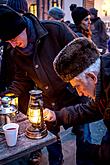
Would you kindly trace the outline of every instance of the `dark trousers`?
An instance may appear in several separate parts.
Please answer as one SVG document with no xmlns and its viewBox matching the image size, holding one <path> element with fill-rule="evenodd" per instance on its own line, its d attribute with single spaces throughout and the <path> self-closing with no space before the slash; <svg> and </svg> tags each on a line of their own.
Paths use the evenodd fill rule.
<svg viewBox="0 0 110 165">
<path fill-rule="evenodd" d="M 81 154 L 80 149 L 82 148 L 81 145 L 86 141 L 88 141 L 90 144 L 91 140 L 91 134 L 89 126 L 89 124 L 85 124 L 78 127 L 76 127 L 74 131 L 76 135 L 76 148 L 77 146 L 76 153 L 76 164 L 79 165 L 92 165 L 94 164 L 90 161 L 92 160 L 88 160 L 82 159 L 82 155 L 79 154 Z"/>
<path fill-rule="evenodd" d="M 51 123 L 50 122 L 46 122 L 47 126 L 47 129 L 56 136 L 57 136 L 57 142 L 54 143 L 48 146 L 47 145 L 48 155 L 49 165 L 62 165 L 63 160 L 63 156 L 61 142 L 60 138 L 58 134 L 60 131 L 60 126 L 56 125 L 55 126 Z"/>
<path fill-rule="evenodd" d="M 63 160 L 63 156 L 62 152 L 61 141 L 59 137 L 57 141 L 57 142 L 48 146 L 47 147 L 49 157 L 48 155 L 49 162 L 49 165 L 62 165 Z"/>
</svg>

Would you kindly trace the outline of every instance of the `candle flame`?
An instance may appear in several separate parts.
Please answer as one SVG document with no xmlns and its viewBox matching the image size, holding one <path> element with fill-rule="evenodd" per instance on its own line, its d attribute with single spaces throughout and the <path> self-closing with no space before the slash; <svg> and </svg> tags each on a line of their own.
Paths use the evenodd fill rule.
<svg viewBox="0 0 110 165">
<path fill-rule="evenodd" d="M 28 114 L 30 122 L 34 124 L 40 124 L 41 122 L 41 116 L 40 109 L 33 109 L 29 108 L 29 113 Z"/>
</svg>

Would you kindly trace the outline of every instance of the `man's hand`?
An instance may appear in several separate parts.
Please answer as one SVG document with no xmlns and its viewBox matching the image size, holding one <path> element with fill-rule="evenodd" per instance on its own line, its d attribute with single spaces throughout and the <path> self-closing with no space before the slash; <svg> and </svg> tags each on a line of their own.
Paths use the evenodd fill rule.
<svg viewBox="0 0 110 165">
<path fill-rule="evenodd" d="M 47 108 L 46 107 L 43 111 L 44 120 L 50 122 L 54 122 L 56 120 L 56 116 L 54 112 L 55 111 L 52 111 Z"/>
</svg>

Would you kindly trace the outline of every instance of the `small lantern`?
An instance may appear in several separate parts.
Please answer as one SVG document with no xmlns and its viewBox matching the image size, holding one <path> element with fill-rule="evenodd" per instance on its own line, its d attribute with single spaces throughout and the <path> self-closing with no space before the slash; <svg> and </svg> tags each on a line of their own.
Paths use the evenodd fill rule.
<svg viewBox="0 0 110 165">
<path fill-rule="evenodd" d="M 28 118 L 31 124 L 27 129 L 26 127 L 26 135 L 28 138 L 35 139 L 39 139 L 45 137 L 47 134 L 47 129 L 45 123 L 43 119 L 43 106 L 42 91 L 40 90 L 32 90 L 28 93 L 30 93 L 30 98 L 28 108 Z"/>
<path fill-rule="evenodd" d="M 11 104 L 9 105 L 14 105 L 16 108 L 18 112 L 18 97 L 13 94 L 15 93 L 8 93 L 4 95 L 11 99 L 9 103 Z"/>
<path fill-rule="evenodd" d="M 8 96 L 5 96 L 1 98 L 0 111 L 0 133 L 4 133 L 2 128 L 3 126 L 4 125 L 8 123 L 15 122 L 16 122 L 16 116 L 18 108 L 16 104 L 15 106 L 13 103 L 13 98 L 12 98 Z M 17 99 L 15 96 L 14 100 L 16 98 Z"/>
</svg>

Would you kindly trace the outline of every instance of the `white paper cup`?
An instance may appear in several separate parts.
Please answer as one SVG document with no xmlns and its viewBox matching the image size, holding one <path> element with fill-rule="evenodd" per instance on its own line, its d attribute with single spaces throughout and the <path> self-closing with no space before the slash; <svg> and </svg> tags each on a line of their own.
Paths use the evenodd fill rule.
<svg viewBox="0 0 110 165">
<path fill-rule="evenodd" d="M 18 133 L 19 125 L 15 123 L 7 123 L 9 124 L 5 124 L 3 127 L 4 132 L 6 140 L 8 146 L 15 146 L 17 141 L 17 137 Z"/>
</svg>

